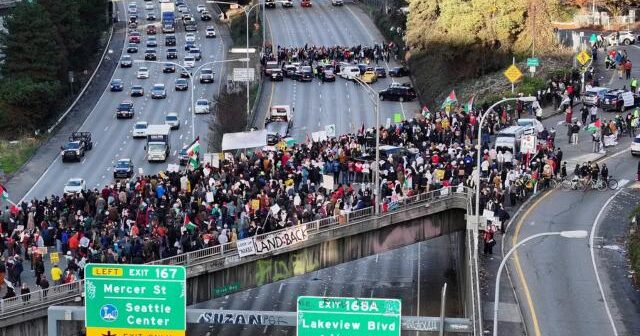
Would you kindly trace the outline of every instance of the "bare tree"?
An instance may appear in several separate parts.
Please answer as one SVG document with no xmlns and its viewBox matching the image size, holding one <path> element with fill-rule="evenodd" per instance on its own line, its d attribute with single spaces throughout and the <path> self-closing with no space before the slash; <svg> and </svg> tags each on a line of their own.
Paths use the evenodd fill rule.
<svg viewBox="0 0 640 336">
<path fill-rule="evenodd" d="M 213 117 L 212 122 L 209 123 L 209 140 L 208 147 L 211 152 L 220 152 L 223 134 L 227 133 L 238 132 L 245 130 L 247 122 L 246 103 L 246 97 L 243 90 L 236 90 L 232 91 L 228 90 L 224 85 L 215 102 Z"/>
</svg>

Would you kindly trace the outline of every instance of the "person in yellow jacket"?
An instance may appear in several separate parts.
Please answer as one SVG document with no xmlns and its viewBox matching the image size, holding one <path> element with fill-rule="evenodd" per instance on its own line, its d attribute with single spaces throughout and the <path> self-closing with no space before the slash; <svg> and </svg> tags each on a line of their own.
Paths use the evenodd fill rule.
<svg viewBox="0 0 640 336">
<path fill-rule="evenodd" d="M 63 283 L 61 281 L 62 277 L 63 271 L 59 268 L 57 264 L 54 264 L 50 271 L 52 280 L 53 280 L 56 285 L 59 285 Z"/>
</svg>

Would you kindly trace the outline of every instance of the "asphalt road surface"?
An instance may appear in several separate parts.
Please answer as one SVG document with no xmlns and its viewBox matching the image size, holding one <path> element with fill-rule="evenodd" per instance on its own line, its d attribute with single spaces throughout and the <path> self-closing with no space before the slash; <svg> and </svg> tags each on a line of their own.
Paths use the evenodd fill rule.
<svg viewBox="0 0 640 336">
<path fill-rule="evenodd" d="M 314 272 L 219 298 L 192 306 L 192 308 L 224 310 L 296 311 L 296 301 L 298 296 L 308 295 L 313 296 L 397 298 L 402 300 L 402 316 L 438 316 L 440 307 L 440 292 L 444 283 L 448 283 L 447 317 L 460 317 L 462 312 L 456 279 L 458 263 L 455 259 L 455 252 L 460 245 L 463 233 L 457 235 L 445 236 Z M 188 325 L 188 336 L 205 336 L 291 335 L 295 335 L 295 328 L 247 326 L 231 326 Z M 420 304 L 419 313 L 417 308 L 418 296 Z"/>
<path fill-rule="evenodd" d="M 195 116 L 195 137 L 192 132 L 191 95 L 189 91 L 178 92 L 174 91 L 174 81 L 179 75 L 179 71 L 170 75 L 162 72 L 162 64 L 144 63 L 134 64 L 132 68 L 116 68 L 112 78 L 123 79 L 125 86 L 123 92 L 110 92 L 107 86 L 95 107 L 79 129 L 91 132 L 94 145 L 81 162 L 62 162 L 59 156 L 50 165 L 26 194 L 24 199 L 62 193 L 63 187 L 69 178 L 78 177 L 85 179 L 88 188 L 99 187 L 113 183 L 113 166 L 118 159 L 129 158 L 134 162 L 136 173 L 151 174 L 166 169 L 168 163 L 178 163 L 177 153 L 183 146 L 187 145 L 200 135 L 202 145 L 206 147 L 207 124 L 211 117 L 207 114 Z M 145 157 L 145 140 L 131 138 L 133 126 L 138 121 L 146 121 L 150 124 L 163 124 L 166 113 L 177 112 L 181 123 L 180 129 L 172 131 L 170 135 L 171 156 L 166 163 L 148 163 Z M 195 9 L 197 1 L 186 1 L 191 11 L 198 21 L 198 29 L 196 36 L 196 43 L 200 48 L 203 56 L 201 61 L 196 62 L 196 68 L 204 63 L 222 59 L 225 54 L 222 38 L 205 39 L 204 32 L 206 26 L 214 25 L 213 21 L 203 22 L 199 20 L 199 16 Z M 194 99 L 205 98 L 211 100 L 215 92 L 219 89 L 221 72 L 224 62 L 205 67 L 213 67 L 216 76 L 214 84 L 200 84 L 196 78 Z M 154 11 L 160 19 L 159 3 L 139 1 L 138 6 L 140 21 L 138 30 L 142 37 L 138 53 L 130 54 L 134 60 L 143 60 L 147 36 L 145 30 L 146 24 L 144 7 L 146 3 L 153 3 L 155 7 Z M 133 100 L 136 116 L 132 119 L 115 119 L 115 109 L 120 102 L 128 99 Z M 179 56 L 175 62 L 182 64 L 184 56 L 185 33 L 180 23 L 177 23 L 176 37 Z M 165 84 L 167 91 L 167 99 L 152 100 L 150 96 L 151 87 L 157 83 Z M 157 51 L 158 61 L 166 61 L 166 48 L 164 44 L 164 35 L 159 31 L 157 35 L 158 44 Z M 129 96 L 129 90 L 133 84 L 141 84 L 145 90 L 145 96 L 133 98 Z M 118 10 L 119 20 L 127 20 L 126 9 L 128 2 L 116 2 Z M 137 69 L 142 66 L 147 67 L 150 73 L 149 79 L 136 79 Z M 121 50 L 117 49 L 108 54 L 108 57 L 119 59 Z M 154 21 L 159 29 L 160 21 Z M 122 55 L 127 54 L 124 49 Z"/>
<path fill-rule="evenodd" d="M 263 126 L 265 115 L 271 105 L 289 105 L 295 108 L 293 127 L 289 135 L 301 143 L 313 132 L 325 130 L 326 125 L 335 125 L 336 135 L 356 132 L 364 125 L 368 128 L 376 125 L 373 101 L 378 101 L 377 92 L 388 87 L 393 80 L 400 82 L 409 82 L 409 77 L 392 79 L 388 77 L 379 80 L 371 86 L 376 92 L 372 95 L 357 83 L 339 78 L 334 82 L 323 83 L 316 78 L 311 82 L 298 82 L 286 78 L 283 82 L 265 81 L 255 124 L 259 127 Z M 383 44 L 385 40 L 367 15 L 357 5 L 346 1 L 344 6 L 334 8 L 329 1 L 315 1 L 312 8 L 303 8 L 296 2 L 293 8 L 282 8 L 278 3 L 277 8 L 266 10 L 267 22 L 274 48 L 279 45 L 283 47 L 324 46 L 347 46 Z M 384 101 L 380 102 L 380 122 L 383 126 L 389 119 L 392 123 L 397 112 L 403 119 L 412 117 L 418 109 L 417 101 L 404 103 Z M 391 68 L 397 65 L 392 56 L 390 63 L 381 62 L 377 65 Z"/>
</svg>

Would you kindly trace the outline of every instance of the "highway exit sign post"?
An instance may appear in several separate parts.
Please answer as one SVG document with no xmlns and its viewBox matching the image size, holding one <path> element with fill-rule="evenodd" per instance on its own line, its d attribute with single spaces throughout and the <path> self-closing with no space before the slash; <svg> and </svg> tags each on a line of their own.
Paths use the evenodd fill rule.
<svg viewBox="0 0 640 336">
<path fill-rule="evenodd" d="M 299 296 L 297 302 L 297 336 L 323 336 L 332 335 L 359 336 L 400 336 L 401 330 L 401 301 L 396 299 L 326 297 Z"/>
<path fill-rule="evenodd" d="M 186 331 L 186 269 L 181 266 L 149 265 L 93 264 L 87 264 L 85 270 L 85 309 L 87 336 L 119 335 L 146 336 L 184 336 Z"/>
</svg>

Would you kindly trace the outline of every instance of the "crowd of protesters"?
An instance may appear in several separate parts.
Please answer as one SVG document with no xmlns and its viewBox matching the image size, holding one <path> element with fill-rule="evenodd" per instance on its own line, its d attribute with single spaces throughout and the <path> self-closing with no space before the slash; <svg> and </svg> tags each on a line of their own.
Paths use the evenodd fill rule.
<svg viewBox="0 0 640 336">
<path fill-rule="evenodd" d="M 397 59 L 400 51 L 399 46 L 391 42 L 387 44 L 375 44 L 372 46 L 365 46 L 361 45 L 353 46 L 326 46 L 306 45 L 303 47 L 286 47 L 278 45 L 275 50 L 270 48 L 263 55 L 261 61 L 264 67 L 267 61 L 277 61 L 284 65 L 288 63 L 300 62 L 301 64 L 312 65 L 319 63 L 332 64 L 336 65 L 341 62 L 354 63 L 371 63 L 389 62 L 391 58 Z"/>
</svg>

